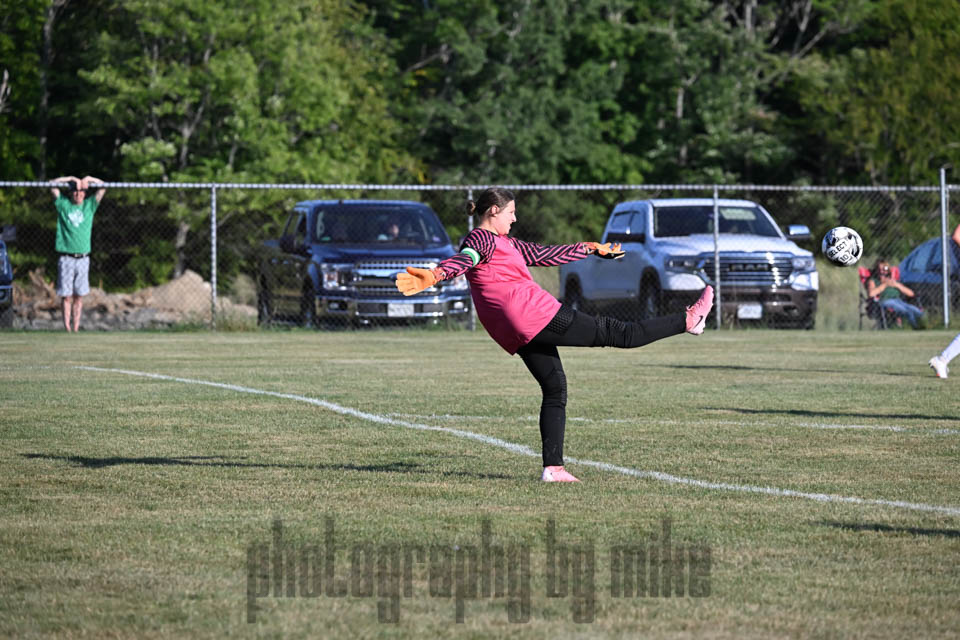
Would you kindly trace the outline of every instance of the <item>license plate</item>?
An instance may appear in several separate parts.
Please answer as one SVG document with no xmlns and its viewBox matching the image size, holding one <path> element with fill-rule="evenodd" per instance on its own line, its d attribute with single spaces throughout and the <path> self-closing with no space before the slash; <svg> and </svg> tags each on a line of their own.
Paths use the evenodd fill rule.
<svg viewBox="0 0 960 640">
<path fill-rule="evenodd" d="M 414 304 L 405 303 L 388 303 L 387 308 L 387 317 L 413 317 L 414 313 Z"/>
<path fill-rule="evenodd" d="M 758 303 L 751 303 L 747 304 L 742 304 L 737 307 L 737 317 L 740 319 L 762 319 L 762 305 Z"/>
</svg>

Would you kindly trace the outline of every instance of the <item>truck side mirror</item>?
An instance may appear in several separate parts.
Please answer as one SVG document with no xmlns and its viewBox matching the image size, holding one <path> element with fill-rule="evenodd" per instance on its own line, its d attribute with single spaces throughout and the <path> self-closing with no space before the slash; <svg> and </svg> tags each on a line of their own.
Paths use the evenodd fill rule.
<svg viewBox="0 0 960 640">
<path fill-rule="evenodd" d="M 6 243 L 10 243 L 16 241 L 16 227 L 12 225 L 4 225 L 0 234 L 0 240 Z"/>
<path fill-rule="evenodd" d="M 787 235 L 789 240 L 796 241 L 807 241 L 812 239 L 812 235 L 809 229 L 806 225 L 788 225 Z"/>
<path fill-rule="evenodd" d="M 305 244 L 297 244 L 296 241 L 295 236 L 291 235 L 284 235 L 280 237 L 279 244 L 281 250 L 287 253 L 292 253 L 302 255 L 306 255 L 310 252 Z"/>
</svg>

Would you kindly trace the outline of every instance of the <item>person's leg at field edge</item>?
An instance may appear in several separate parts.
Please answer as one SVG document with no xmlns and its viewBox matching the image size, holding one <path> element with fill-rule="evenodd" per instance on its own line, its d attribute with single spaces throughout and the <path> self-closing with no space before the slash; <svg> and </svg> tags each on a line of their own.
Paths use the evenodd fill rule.
<svg viewBox="0 0 960 640">
<path fill-rule="evenodd" d="M 83 305 L 83 297 L 79 295 L 75 295 L 72 299 L 72 312 L 73 332 L 78 332 L 82 315 Z"/>
<path fill-rule="evenodd" d="M 935 356 L 929 361 L 929 365 L 933 368 L 938 378 L 945 379 L 948 377 L 948 363 L 954 358 L 960 355 L 960 334 L 957 335 L 939 355 Z"/>
<path fill-rule="evenodd" d="M 89 293 L 89 256 L 79 258 L 68 255 L 61 255 L 58 261 L 57 295 L 61 297 L 61 302 L 64 328 L 68 332 L 78 332 L 83 308 L 83 297 Z"/>
<path fill-rule="evenodd" d="M 76 259 L 69 256 L 60 256 L 58 262 L 57 295 L 61 297 L 61 304 L 63 324 L 66 331 L 71 332 L 74 326 L 73 313 L 76 306 L 78 273 Z"/>
<path fill-rule="evenodd" d="M 62 310 L 64 326 L 67 332 L 78 332 L 83 306 L 82 296 L 76 295 L 71 295 L 62 298 Z"/>
</svg>

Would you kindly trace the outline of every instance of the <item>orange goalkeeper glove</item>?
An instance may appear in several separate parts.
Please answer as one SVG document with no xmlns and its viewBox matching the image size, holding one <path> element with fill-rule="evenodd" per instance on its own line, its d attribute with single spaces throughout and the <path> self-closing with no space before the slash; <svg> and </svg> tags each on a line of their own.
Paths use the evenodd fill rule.
<svg viewBox="0 0 960 640">
<path fill-rule="evenodd" d="M 443 279 L 443 271 L 439 268 L 429 269 L 425 269 L 413 267 L 406 267 L 406 273 L 398 273 L 396 280 L 396 285 L 398 289 L 403 295 L 408 296 L 418 293 L 434 285 Z"/>
<path fill-rule="evenodd" d="M 621 258 L 626 254 L 621 248 L 621 244 L 617 243 L 613 244 L 610 243 L 602 244 L 594 242 L 585 242 L 588 253 L 593 253 L 602 258 L 609 259 L 616 259 Z"/>
</svg>

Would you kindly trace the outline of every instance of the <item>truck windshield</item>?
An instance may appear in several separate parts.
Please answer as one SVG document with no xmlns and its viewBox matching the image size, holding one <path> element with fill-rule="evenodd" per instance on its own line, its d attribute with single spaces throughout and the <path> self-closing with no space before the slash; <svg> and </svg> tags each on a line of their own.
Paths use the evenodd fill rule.
<svg viewBox="0 0 960 640">
<path fill-rule="evenodd" d="M 694 206 L 680 206 L 658 207 L 654 209 L 654 236 L 661 237 L 687 236 L 697 234 L 713 234 L 713 205 L 696 205 Z M 741 206 L 719 206 L 719 234 L 748 234 L 772 237 L 779 237 L 778 230 L 757 207 Z"/>
<path fill-rule="evenodd" d="M 318 210 L 315 218 L 314 241 L 320 243 L 351 244 L 392 244 L 443 245 L 451 243 L 445 230 L 431 210 L 411 207 L 370 207 L 337 206 Z"/>
</svg>

